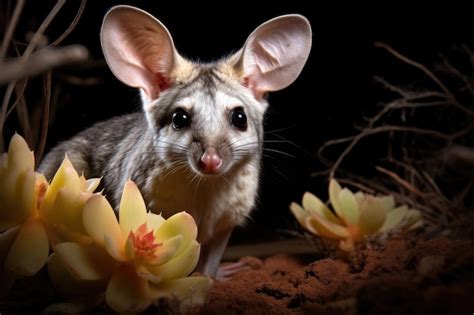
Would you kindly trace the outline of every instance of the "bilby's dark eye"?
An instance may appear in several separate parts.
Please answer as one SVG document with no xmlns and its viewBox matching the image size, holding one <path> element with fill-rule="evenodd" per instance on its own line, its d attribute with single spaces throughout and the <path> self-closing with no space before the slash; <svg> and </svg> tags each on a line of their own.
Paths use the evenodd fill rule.
<svg viewBox="0 0 474 315">
<path fill-rule="evenodd" d="M 236 108 L 232 110 L 230 120 L 231 124 L 236 128 L 243 131 L 247 129 L 247 117 L 244 111 L 243 107 L 236 107 Z"/>
<path fill-rule="evenodd" d="M 175 130 L 179 130 L 187 127 L 190 125 L 191 121 L 190 115 L 184 110 L 180 108 L 179 108 L 173 113 L 172 118 L 172 126 Z"/>
</svg>

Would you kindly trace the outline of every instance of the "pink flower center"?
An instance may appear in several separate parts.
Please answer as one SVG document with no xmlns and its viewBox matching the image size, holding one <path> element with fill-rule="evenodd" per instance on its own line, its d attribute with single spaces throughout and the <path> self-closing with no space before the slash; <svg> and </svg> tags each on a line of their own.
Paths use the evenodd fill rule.
<svg viewBox="0 0 474 315">
<path fill-rule="evenodd" d="M 35 185 L 35 187 L 37 195 L 37 200 L 36 209 L 39 209 L 41 204 L 42 203 L 46 192 L 48 187 L 47 188 L 47 184 L 41 182 L 41 183 L 36 182 Z"/>
<path fill-rule="evenodd" d="M 158 247 L 162 246 L 162 243 L 155 243 L 155 239 L 154 235 L 153 230 L 148 231 L 147 225 L 148 224 L 144 223 L 137 228 L 135 232 L 130 231 L 129 237 L 132 241 L 133 246 L 136 255 L 147 260 L 155 258 L 155 253 Z"/>
</svg>

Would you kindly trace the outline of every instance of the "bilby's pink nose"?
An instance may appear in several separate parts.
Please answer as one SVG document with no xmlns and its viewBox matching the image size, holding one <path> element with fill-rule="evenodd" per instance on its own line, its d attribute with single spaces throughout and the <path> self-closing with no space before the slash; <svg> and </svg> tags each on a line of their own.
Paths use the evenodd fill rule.
<svg viewBox="0 0 474 315">
<path fill-rule="evenodd" d="M 206 149 L 201 157 L 200 162 L 200 167 L 202 172 L 207 173 L 217 173 L 222 165 L 222 160 L 221 158 L 214 147 L 208 147 Z"/>
</svg>

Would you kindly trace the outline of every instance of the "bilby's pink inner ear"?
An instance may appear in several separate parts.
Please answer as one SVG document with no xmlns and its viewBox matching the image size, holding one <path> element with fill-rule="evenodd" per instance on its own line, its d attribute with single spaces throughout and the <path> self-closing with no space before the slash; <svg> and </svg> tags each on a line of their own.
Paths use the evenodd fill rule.
<svg viewBox="0 0 474 315">
<path fill-rule="evenodd" d="M 170 74 L 177 60 L 178 56 L 169 32 L 163 24 L 145 11 L 129 6 L 116 6 L 107 13 L 102 24 L 101 35 L 101 44 L 106 61 L 115 76 L 125 84 L 142 89 L 150 100 L 157 98 L 160 92 L 172 84 Z"/>
<path fill-rule="evenodd" d="M 291 84 L 299 75 L 309 55 L 312 42 L 312 34 L 310 25 L 307 19 L 300 15 L 285 15 L 268 21 L 260 26 L 250 35 L 241 51 L 241 56 L 239 62 L 235 65 L 242 68 L 238 71 L 244 75 L 243 81 L 254 93 L 258 98 L 267 92 L 279 90 L 284 88 Z"/>
</svg>

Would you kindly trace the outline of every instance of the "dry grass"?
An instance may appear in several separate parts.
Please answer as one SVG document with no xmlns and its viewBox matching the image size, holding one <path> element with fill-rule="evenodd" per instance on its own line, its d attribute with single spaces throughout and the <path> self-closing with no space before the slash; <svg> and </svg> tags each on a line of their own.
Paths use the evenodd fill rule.
<svg viewBox="0 0 474 315">
<path fill-rule="evenodd" d="M 5 85 L 0 111 L 0 152 L 4 152 L 6 141 L 4 131 L 6 120 L 11 119 L 11 114 L 16 111 L 18 123 L 20 127 L 19 131 L 24 137 L 29 145 L 35 152 L 36 161 L 40 161 L 44 151 L 50 121 L 52 96 L 52 72 L 54 68 L 67 64 L 86 61 L 88 54 L 86 47 L 80 45 L 60 46 L 63 40 L 70 34 L 77 24 L 85 8 L 86 0 L 81 0 L 74 18 L 58 38 L 49 41 L 44 33 L 65 4 L 65 0 L 58 0 L 44 19 L 22 51 L 14 38 L 15 31 L 25 4 L 25 0 L 17 0 L 15 5 L 10 1 L 5 7 L 14 8 L 12 12 L 3 12 L 6 23 L 0 54 L 0 85 Z M 36 110 L 29 110 L 26 97 L 29 87 L 30 79 L 34 76 L 42 76 L 42 97 L 41 106 Z M 50 42 L 48 45 L 43 42 Z"/>
<path fill-rule="evenodd" d="M 318 155 L 329 169 L 312 175 L 329 174 L 330 178 L 337 177 L 340 182 L 371 193 L 393 194 L 401 202 L 421 211 L 427 223 L 427 230 L 436 233 L 447 230 L 472 210 L 472 194 L 474 179 L 474 149 L 468 145 L 473 144 L 474 132 L 474 73 L 468 73 L 455 66 L 445 58 L 435 71 L 420 63 L 410 59 L 386 44 L 376 42 L 375 46 L 383 49 L 402 63 L 401 67 L 412 67 L 423 74 L 427 80 L 427 88 L 420 86 L 402 88 L 381 77 L 374 78 L 388 93 L 395 96 L 392 100 L 384 104 L 380 110 L 370 117 L 365 119 L 365 123 L 356 134 L 348 137 L 327 141 L 319 150 Z M 387 146 L 386 154 L 374 163 L 375 175 L 355 174 L 343 163 L 351 158 L 355 147 L 365 140 L 377 142 L 381 139 L 371 139 L 376 135 L 383 138 Z M 462 51 L 458 51 L 458 58 L 470 64 L 469 71 L 474 68 L 474 53 L 465 46 L 461 46 Z M 340 150 L 335 160 L 328 159 L 325 154 L 329 148 Z M 368 151 L 367 164 L 373 160 Z M 351 169 L 359 169 L 359 166 L 352 164 Z"/>
</svg>

